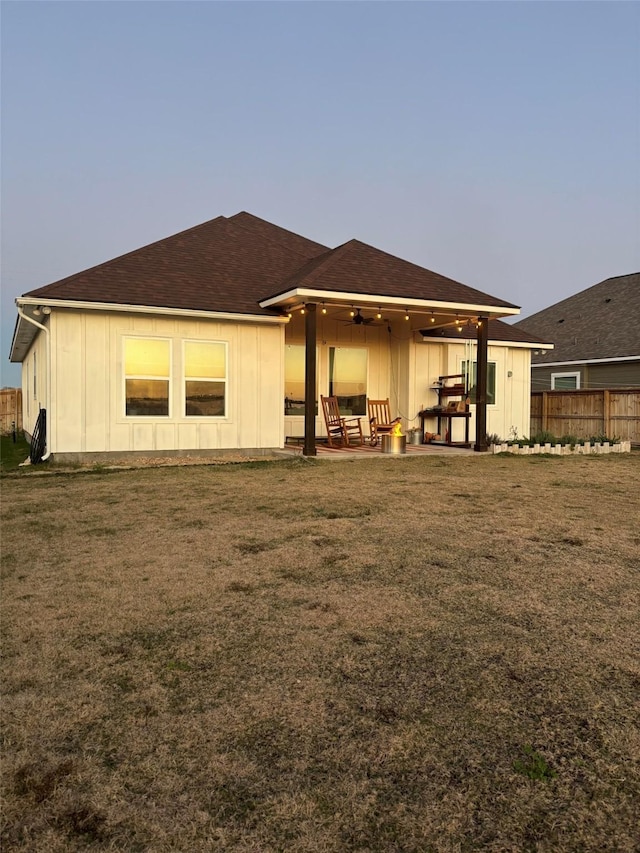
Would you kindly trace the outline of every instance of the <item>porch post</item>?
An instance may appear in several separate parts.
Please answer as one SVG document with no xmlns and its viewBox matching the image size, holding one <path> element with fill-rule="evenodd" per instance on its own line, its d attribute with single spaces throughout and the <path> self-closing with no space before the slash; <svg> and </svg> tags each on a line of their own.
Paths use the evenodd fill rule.
<svg viewBox="0 0 640 853">
<path fill-rule="evenodd" d="M 316 339 L 317 317 L 315 303 L 306 303 L 305 308 L 305 422 L 303 456 L 313 456 L 317 455 L 315 440 L 316 402 L 317 393 L 316 384 Z"/>
<path fill-rule="evenodd" d="M 478 452 L 488 452 L 488 447 L 486 437 L 487 432 L 486 425 L 487 383 L 488 341 L 488 317 L 479 317 L 477 333 L 477 366 L 476 389 L 476 438 L 474 450 Z"/>
</svg>

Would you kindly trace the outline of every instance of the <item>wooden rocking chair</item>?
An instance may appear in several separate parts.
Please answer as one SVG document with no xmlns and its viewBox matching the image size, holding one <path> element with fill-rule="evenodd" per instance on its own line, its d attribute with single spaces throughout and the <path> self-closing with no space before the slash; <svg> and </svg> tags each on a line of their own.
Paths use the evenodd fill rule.
<svg viewBox="0 0 640 853">
<path fill-rule="evenodd" d="M 336 396 L 327 397 L 321 396 L 321 399 L 329 446 L 346 446 L 357 443 L 363 445 L 363 436 L 360 418 L 347 418 L 340 414 L 338 400 Z"/>
<path fill-rule="evenodd" d="M 370 428 L 370 442 L 371 446 L 376 446 L 378 442 L 378 436 L 391 433 L 394 427 L 401 418 L 391 419 L 389 398 L 385 400 L 368 400 L 368 412 Z"/>
</svg>

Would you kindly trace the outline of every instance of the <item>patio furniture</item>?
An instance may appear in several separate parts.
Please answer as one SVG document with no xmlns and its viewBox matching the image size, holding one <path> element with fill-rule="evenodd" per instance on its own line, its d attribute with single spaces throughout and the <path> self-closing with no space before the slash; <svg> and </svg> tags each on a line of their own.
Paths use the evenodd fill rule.
<svg viewBox="0 0 640 853">
<path fill-rule="evenodd" d="M 469 423 L 471 416 L 469 408 L 470 399 L 467 394 L 464 382 L 464 374 L 440 376 L 433 389 L 438 395 L 438 406 L 424 409 L 419 413 L 423 435 L 425 430 L 425 419 L 432 418 L 437 418 L 437 435 L 442 435 L 442 427 L 446 424 L 446 431 L 443 438 L 439 442 L 435 441 L 432 443 L 441 443 L 452 446 L 470 447 L 469 434 Z M 464 441 L 452 441 L 453 424 L 452 420 L 456 418 L 464 418 Z M 447 386 L 447 380 L 454 380 L 454 384 Z M 452 397 L 457 400 L 448 399 Z"/>
<path fill-rule="evenodd" d="M 385 400 L 368 400 L 368 412 L 370 427 L 370 442 L 371 446 L 376 446 L 378 442 L 378 436 L 391 433 L 395 425 L 400 419 L 398 418 L 392 420 L 390 413 L 390 403 L 388 398 Z"/>
<path fill-rule="evenodd" d="M 330 447 L 339 446 L 347 446 L 351 444 L 363 444 L 363 436 L 360 418 L 347 418 L 340 413 L 338 400 L 336 396 L 327 397 L 321 396 L 321 400 L 327 433 L 327 439 Z"/>
</svg>

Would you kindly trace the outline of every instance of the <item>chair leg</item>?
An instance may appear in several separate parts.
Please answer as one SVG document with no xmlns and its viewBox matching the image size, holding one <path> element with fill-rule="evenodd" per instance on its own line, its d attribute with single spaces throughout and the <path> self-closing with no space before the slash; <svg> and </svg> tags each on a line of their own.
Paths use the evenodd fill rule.
<svg viewBox="0 0 640 853">
<path fill-rule="evenodd" d="M 377 434 L 376 419 L 371 417 L 370 422 L 370 446 L 374 447 L 377 446 L 378 441 Z"/>
</svg>

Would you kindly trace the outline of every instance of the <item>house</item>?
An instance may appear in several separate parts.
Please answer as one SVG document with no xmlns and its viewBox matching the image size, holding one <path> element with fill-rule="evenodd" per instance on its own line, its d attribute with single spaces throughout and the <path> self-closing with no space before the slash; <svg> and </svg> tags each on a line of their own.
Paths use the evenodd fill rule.
<svg viewBox="0 0 640 853">
<path fill-rule="evenodd" d="M 343 411 L 365 416 L 367 398 L 390 398 L 394 414 L 402 417 L 405 428 L 417 425 L 418 412 L 435 404 L 438 377 L 466 372 L 477 386 L 477 400 L 472 401 L 471 427 L 477 449 L 486 450 L 486 432 L 506 435 L 513 425 L 522 432 L 529 426 L 531 350 L 545 345 L 537 337 L 498 320 L 519 314 L 518 307 L 353 239 L 333 249 L 243 212 L 230 217 L 223 216 L 25 294 L 16 300 L 18 315 L 9 358 L 22 363 L 25 430 L 32 435 L 38 421 L 47 441 L 45 458 L 78 459 L 133 454 L 211 453 L 240 449 L 260 454 L 283 447 L 288 437 L 304 436 L 304 453 L 315 454 L 315 439 L 325 431 L 318 409 L 319 394 L 337 394 Z"/>
<path fill-rule="evenodd" d="M 534 350 L 532 357 L 532 391 L 640 387 L 640 272 L 607 279 L 514 324 L 517 328 L 554 343 L 554 351 Z"/>
</svg>

